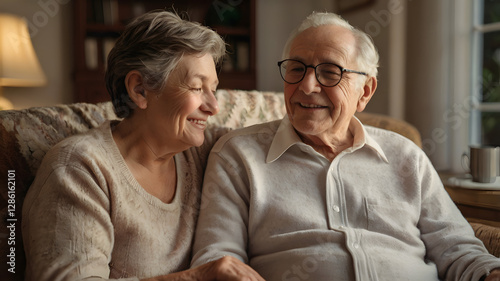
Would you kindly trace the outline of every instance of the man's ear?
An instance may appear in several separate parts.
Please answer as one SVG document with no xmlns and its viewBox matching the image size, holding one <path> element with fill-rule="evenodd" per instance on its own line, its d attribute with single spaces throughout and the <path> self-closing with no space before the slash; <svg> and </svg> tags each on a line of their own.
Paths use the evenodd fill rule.
<svg viewBox="0 0 500 281">
<path fill-rule="evenodd" d="M 363 93 L 359 99 L 358 102 L 357 108 L 357 112 L 362 112 L 365 108 L 368 103 L 371 99 L 374 94 L 377 87 L 377 79 L 374 77 L 370 77 L 365 83 L 363 87 Z"/>
<path fill-rule="evenodd" d="M 143 86 L 143 78 L 139 71 L 133 70 L 128 73 L 125 78 L 125 84 L 128 94 L 130 98 L 139 108 L 143 109 L 147 108 L 148 102 L 145 90 Z"/>
</svg>

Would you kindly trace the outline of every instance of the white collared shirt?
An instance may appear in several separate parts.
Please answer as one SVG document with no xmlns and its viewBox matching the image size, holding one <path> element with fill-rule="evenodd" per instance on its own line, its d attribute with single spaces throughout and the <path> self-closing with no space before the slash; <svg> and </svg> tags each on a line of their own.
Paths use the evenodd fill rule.
<svg viewBox="0 0 500 281">
<path fill-rule="evenodd" d="M 500 266 L 500 261 L 487 253 L 444 189 L 438 175 L 424 153 L 409 140 L 395 133 L 363 125 L 354 117 L 348 128 L 354 136 L 354 145 L 343 151 L 330 162 L 310 146 L 302 142 L 286 116 L 283 120 L 258 125 L 234 131 L 222 137 L 212 150 L 205 175 L 200 214 L 194 247 L 193 267 L 225 255 L 233 255 L 248 263 L 267 280 L 394 280 L 437 280 L 446 276 L 447 280 L 476 280 L 491 269 Z"/>
</svg>

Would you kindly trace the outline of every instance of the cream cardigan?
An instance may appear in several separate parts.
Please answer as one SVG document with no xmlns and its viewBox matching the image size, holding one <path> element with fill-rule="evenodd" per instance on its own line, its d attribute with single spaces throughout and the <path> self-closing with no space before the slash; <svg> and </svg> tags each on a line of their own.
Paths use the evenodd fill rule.
<svg viewBox="0 0 500 281">
<path fill-rule="evenodd" d="M 164 203 L 144 190 L 130 172 L 112 137 L 110 121 L 84 134 L 66 139 L 49 151 L 45 157 L 24 202 L 23 211 L 23 235 L 27 261 L 26 280 L 52 281 L 57 280 L 80 280 L 93 276 L 93 280 L 111 279 L 130 280 L 161 275 L 185 269 L 189 264 L 193 234 L 199 207 L 201 181 L 207 155 L 214 138 L 211 132 L 207 132 L 205 143 L 201 148 L 191 148 L 175 156 L 178 182 L 175 197 L 169 205 Z"/>
</svg>

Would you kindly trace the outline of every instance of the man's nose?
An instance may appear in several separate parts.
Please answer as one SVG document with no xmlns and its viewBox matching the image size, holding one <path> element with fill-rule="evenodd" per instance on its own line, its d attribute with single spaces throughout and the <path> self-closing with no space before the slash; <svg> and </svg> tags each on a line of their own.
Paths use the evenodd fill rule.
<svg viewBox="0 0 500 281">
<path fill-rule="evenodd" d="M 314 93 L 320 91 L 320 85 L 316 77 L 316 73 L 314 68 L 310 67 L 307 68 L 307 69 L 304 77 L 300 83 L 300 88 L 305 94 L 309 94 Z"/>
</svg>

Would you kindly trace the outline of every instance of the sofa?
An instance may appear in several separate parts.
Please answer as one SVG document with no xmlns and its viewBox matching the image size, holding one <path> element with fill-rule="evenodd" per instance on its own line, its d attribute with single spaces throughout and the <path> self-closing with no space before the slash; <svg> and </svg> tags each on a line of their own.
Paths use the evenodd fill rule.
<svg viewBox="0 0 500 281">
<path fill-rule="evenodd" d="M 0 229 L 0 280 L 23 280 L 25 259 L 22 242 L 21 225 L 21 214 L 23 199 L 46 152 L 56 143 L 69 136 L 84 132 L 99 125 L 109 119 L 116 119 L 111 102 L 97 104 L 77 103 L 73 104 L 5 111 L 0 111 L 0 171 L 1 175 L 0 204 L 0 215 L 2 219 L 2 225 Z M 241 127 L 282 118 L 286 112 L 282 93 L 254 91 L 228 90 L 217 90 L 216 95 L 220 108 L 220 113 L 209 119 L 209 126 L 223 126 L 231 128 Z M 366 113 L 360 113 L 356 116 L 366 125 L 380 127 L 397 132 L 410 139 L 420 146 L 422 145 L 420 134 L 416 128 L 404 121 L 381 115 Z M 471 223 L 477 235 L 485 244 L 490 253 L 500 257 L 500 228 L 478 223 Z"/>
</svg>

